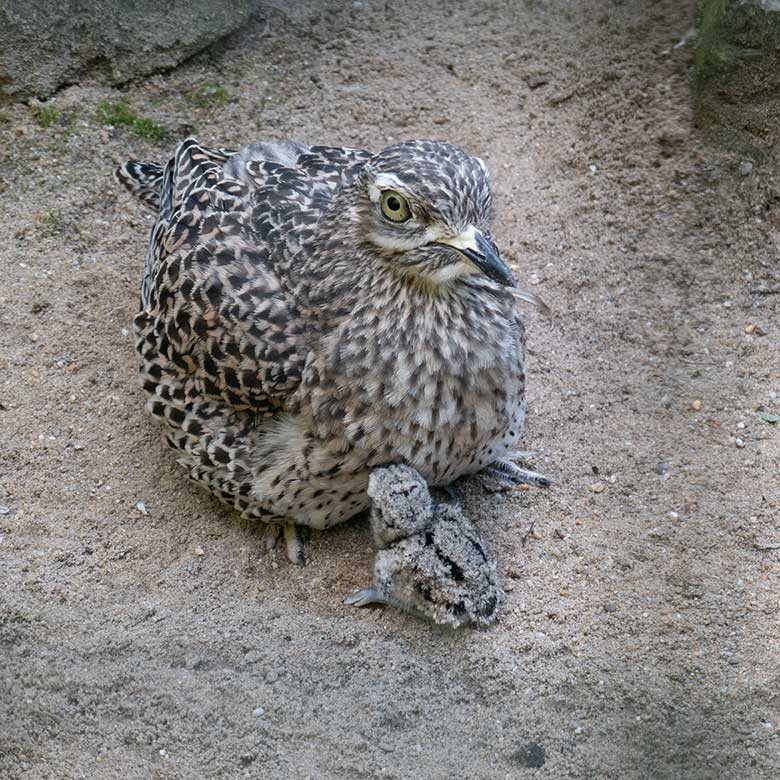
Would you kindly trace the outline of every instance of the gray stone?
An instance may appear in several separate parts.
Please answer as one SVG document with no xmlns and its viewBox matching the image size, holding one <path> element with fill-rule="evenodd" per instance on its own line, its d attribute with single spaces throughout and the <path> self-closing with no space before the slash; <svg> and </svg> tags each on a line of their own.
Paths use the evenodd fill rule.
<svg viewBox="0 0 780 780">
<path fill-rule="evenodd" d="M 694 57 L 692 84 L 696 122 L 707 139 L 754 162 L 780 164 L 778 149 L 780 145 L 780 0 L 698 0 L 696 17 L 697 35 Z"/>
<path fill-rule="evenodd" d="M 145 0 L 131 3 L 120 0 L 72 0 L 60 3 L 41 0 L 9 0 L 0 5 L 0 103 L 32 97 L 47 97 L 60 87 L 88 77 L 117 85 L 136 77 L 172 67 L 246 24 L 260 9 L 260 0 L 226 0 L 216 3 L 205 0 L 172 0 L 164 4 Z"/>
</svg>

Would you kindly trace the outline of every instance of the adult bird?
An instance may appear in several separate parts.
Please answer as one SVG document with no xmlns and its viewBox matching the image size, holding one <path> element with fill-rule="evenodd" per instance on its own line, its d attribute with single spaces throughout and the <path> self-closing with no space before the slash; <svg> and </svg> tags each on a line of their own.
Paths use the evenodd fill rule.
<svg viewBox="0 0 780 780">
<path fill-rule="evenodd" d="M 190 138 L 181 143 L 166 166 L 130 160 L 116 172 L 119 180 L 157 214 L 146 257 L 140 308 L 134 326 L 147 410 L 165 425 L 168 440 L 192 478 L 244 514 L 271 524 L 264 543 L 269 546 L 283 527 L 290 559 L 304 563 L 297 525 L 322 529 L 346 520 L 368 506 L 367 483 L 373 467 L 404 463 L 416 469 L 432 486 L 446 485 L 463 475 L 481 471 L 504 484 L 548 482 L 511 462 L 525 428 L 525 338 L 515 300 L 536 298 L 518 290 L 490 235 L 491 195 L 485 163 L 445 142 L 415 140 L 396 144 L 376 154 L 357 149 L 302 145 L 295 142 L 252 144 L 239 153 L 209 149 Z"/>
</svg>

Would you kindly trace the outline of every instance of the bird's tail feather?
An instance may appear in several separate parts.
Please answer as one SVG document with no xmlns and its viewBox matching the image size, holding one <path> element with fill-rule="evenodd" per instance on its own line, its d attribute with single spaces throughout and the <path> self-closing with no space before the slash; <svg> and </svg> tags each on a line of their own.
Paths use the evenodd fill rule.
<svg viewBox="0 0 780 780">
<path fill-rule="evenodd" d="M 130 160 L 115 170 L 115 176 L 120 183 L 146 206 L 155 212 L 159 211 L 164 169 L 156 162 Z"/>
<path fill-rule="evenodd" d="M 121 184 L 147 207 L 165 219 L 169 218 L 175 206 L 185 198 L 192 186 L 204 172 L 204 168 L 220 168 L 236 151 L 224 148 L 210 149 L 201 145 L 193 138 L 187 138 L 179 144 L 173 157 L 166 166 L 150 161 L 129 160 L 115 170 L 115 177 Z"/>
</svg>

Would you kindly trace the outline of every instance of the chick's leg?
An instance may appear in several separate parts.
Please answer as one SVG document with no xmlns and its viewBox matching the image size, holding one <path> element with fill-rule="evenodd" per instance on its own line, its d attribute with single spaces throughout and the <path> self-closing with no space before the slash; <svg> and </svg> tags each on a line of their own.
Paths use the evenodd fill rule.
<svg viewBox="0 0 780 780">
<path fill-rule="evenodd" d="M 384 596 L 375 588 L 366 588 L 353 593 L 344 598 L 343 603 L 348 605 L 360 607 L 367 606 L 373 604 L 390 604 L 389 600 Z"/>
</svg>

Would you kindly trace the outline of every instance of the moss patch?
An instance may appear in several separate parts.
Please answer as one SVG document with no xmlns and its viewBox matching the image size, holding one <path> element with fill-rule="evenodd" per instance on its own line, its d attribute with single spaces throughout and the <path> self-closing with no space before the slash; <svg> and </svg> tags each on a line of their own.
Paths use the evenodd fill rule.
<svg viewBox="0 0 780 780">
<path fill-rule="evenodd" d="M 166 141 L 169 136 L 168 130 L 150 119 L 136 115 L 127 104 L 121 101 L 112 102 L 108 101 L 101 101 L 96 108 L 96 114 L 98 121 L 105 125 L 111 125 L 115 127 L 128 127 L 141 137 L 150 140 L 160 142 Z"/>
<path fill-rule="evenodd" d="M 59 123 L 62 114 L 52 105 L 45 104 L 38 106 L 34 106 L 32 110 L 35 122 L 42 128 L 48 128 Z"/>
<path fill-rule="evenodd" d="M 204 82 L 196 87 L 187 97 L 188 101 L 196 107 L 209 109 L 223 106 L 231 100 L 230 94 L 224 87 L 210 83 Z"/>
</svg>

